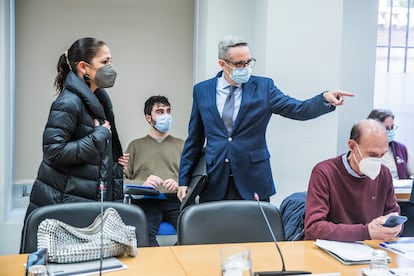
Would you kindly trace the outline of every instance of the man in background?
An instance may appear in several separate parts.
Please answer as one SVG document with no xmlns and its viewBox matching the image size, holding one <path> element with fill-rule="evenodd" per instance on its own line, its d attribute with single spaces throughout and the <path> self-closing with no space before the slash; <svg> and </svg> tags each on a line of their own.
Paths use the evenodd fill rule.
<svg viewBox="0 0 414 276">
<path fill-rule="evenodd" d="M 323 161 L 315 166 L 311 174 L 307 195 L 305 217 L 305 239 L 322 239 L 342 241 L 356 241 L 372 239 L 390 240 L 396 237 L 401 231 L 401 225 L 391 228 L 382 226 L 389 216 L 401 212 L 395 196 L 392 177 L 387 167 L 381 163 L 381 159 L 388 149 L 387 135 L 384 126 L 372 119 L 359 121 L 352 128 L 348 143 L 349 151 L 342 155 Z"/>
<path fill-rule="evenodd" d="M 149 132 L 145 137 L 134 140 L 129 144 L 126 152 L 129 154 L 129 160 L 124 172 L 127 182 L 135 183 L 140 185 L 153 187 L 158 190 L 166 196 L 166 200 L 155 198 L 146 198 L 132 201 L 133 203 L 141 207 L 147 216 L 149 231 L 149 240 L 151 246 L 159 246 L 156 238 L 161 222 L 166 221 L 170 223 L 176 228 L 178 216 L 180 211 L 180 202 L 177 197 L 179 163 L 184 141 L 169 134 L 172 122 L 171 110 L 171 106 L 167 98 L 163 96 L 151 96 L 145 103 L 144 112 L 146 121 L 150 125 Z"/>
</svg>

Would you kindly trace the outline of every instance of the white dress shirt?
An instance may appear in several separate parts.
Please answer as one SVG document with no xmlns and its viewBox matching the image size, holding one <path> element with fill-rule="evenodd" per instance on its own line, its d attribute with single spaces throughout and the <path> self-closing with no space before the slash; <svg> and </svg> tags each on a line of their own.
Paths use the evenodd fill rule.
<svg viewBox="0 0 414 276">
<path fill-rule="evenodd" d="M 224 104 L 229 93 L 229 89 L 231 85 L 227 82 L 223 76 L 222 76 L 217 80 L 216 93 L 216 103 L 218 111 L 221 117 L 222 117 L 223 110 L 224 108 Z M 239 111 L 241 102 L 242 94 L 242 89 L 240 84 L 235 86 L 238 88 L 233 91 L 235 103 L 233 117 L 233 122 L 234 122 L 236 118 Z"/>
</svg>

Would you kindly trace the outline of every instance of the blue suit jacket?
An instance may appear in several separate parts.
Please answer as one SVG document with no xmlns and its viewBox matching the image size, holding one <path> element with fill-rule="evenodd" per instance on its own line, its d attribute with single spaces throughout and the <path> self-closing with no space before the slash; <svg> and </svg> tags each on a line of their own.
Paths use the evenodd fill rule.
<svg viewBox="0 0 414 276">
<path fill-rule="evenodd" d="M 207 185 L 200 195 L 200 201 L 210 201 L 223 199 L 226 192 L 231 168 L 235 184 L 239 192 L 244 199 L 252 199 L 255 192 L 262 198 L 268 198 L 275 193 L 274 185 L 270 163 L 270 154 L 267 147 L 265 136 L 267 126 L 272 114 L 278 114 L 285 117 L 297 120 L 305 120 L 314 118 L 334 110 L 335 108 L 326 102 L 321 94 L 304 101 L 299 101 L 284 94 L 275 86 L 272 79 L 261 77 L 251 76 L 248 82 L 243 85 L 243 89 L 240 109 L 233 126 L 233 132 L 230 137 L 217 109 L 216 100 L 216 88 L 217 80 L 223 73 L 219 72 L 216 77 L 196 84 L 193 89 L 193 103 L 188 132 L 188 137 L 185 142 L 180 164 L 179 179 L 179 186 L 187 186 L 191 178 L 191 174 L 201 154 L 202 149 L 206 140 L 206 157 L 208 177 Z"/>
</svg>

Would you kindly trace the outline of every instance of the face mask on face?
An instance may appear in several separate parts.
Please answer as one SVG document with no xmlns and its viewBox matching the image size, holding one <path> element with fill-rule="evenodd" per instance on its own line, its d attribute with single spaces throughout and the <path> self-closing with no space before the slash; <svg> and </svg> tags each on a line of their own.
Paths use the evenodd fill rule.
<svg viewBox="0 0 414 276">
<path fill-rule="evenodd" d="M 155 129 L 163 133 L 168 132 L 171 127 L 172 122 L 172 118 L 171 115 L 167 114 L 165 114 L 158 116 L 156 119 L 156 123 L 154 126 Z"/>
<path fill-rule="evenodd" d="M 241 84 L 246 83 L 249 79 L 251 75 L 252 69 L 253 68 L 246 67 L 244 68 L 232 68 L 232 73 L 231 77 L 234 82 Z"/>
<path fill-rule="evenodd" d="M 357 145 L 359 153 L 360 154 L 362 158 L 358 165 L 359 165 L 359 169 L 362 173 L 370 178 L 370 179 L 375 180 L 379 174 L 380 173 L 381 165 L 381 160 L 380 158 L 370 157 L 364 157 L 361 152 L 358 145 Z M 356 159 L 354 152 L 353 154 L 355 162 L 357 162 L 358 163 Z"/>
<path fill-rule="evenodd" d="M 98 69 L 95 76 L 95 82 L 98 87 L 103 88 L 109 88 L 114 86 L 115 80 L 117 76 L 117 73 L 115 69 L 112 65 L 113 64 L 108 64 Z"/>
<path fill-rule="evenodd" d="M 98 87 L 103 88 L 109 88 L 114 86 L 115 80 L 117 76 L 117 73 L 115 69 L 112 65 L 113 64 L 108 64 L 98 69 L 95 76 L 95 82 Z M 90 86 L 90 76 L 87 74 L 85 74 L 84 79 L 86 83 Z M 88 64 L 88 66 L 92 68 L 92 66 Z"/>
<path fill-rule="evenodd" d="M 393 129 L 388 131 L 387 130 L 387 134 L 388 142 L 390 142 L 394 141 L 395 134 L 395 130 Z"/>
</svg>

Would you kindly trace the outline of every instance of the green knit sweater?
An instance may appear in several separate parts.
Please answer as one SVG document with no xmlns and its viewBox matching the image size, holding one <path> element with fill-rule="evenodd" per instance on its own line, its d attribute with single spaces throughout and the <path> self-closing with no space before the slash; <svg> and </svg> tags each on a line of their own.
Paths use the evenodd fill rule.
<svg viewBox="0 0 414 276">
<path fill-rule="evenodd" d="M 164 180 L 171 179 L 178 181 L 178 175 L 180 159 L 184 142 L 181 138 L 176 138 L 170 135 L 160 142 L 148 135 L 145 137 L 133 140 L 128 146 L 126 152 L 130 154 L 127 169 L 124 173 L 126 178 L 126 183 L 130 183 L 143 184 L 148 177 L 148 176 L 153 175 L 157 176 Z M 164 193 L 171 193 L 161 186 L 158 190 Z"/>
</svg>

